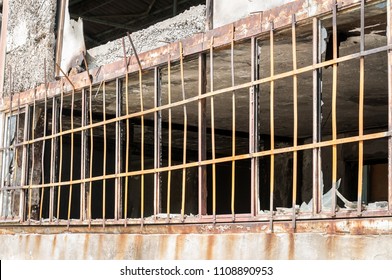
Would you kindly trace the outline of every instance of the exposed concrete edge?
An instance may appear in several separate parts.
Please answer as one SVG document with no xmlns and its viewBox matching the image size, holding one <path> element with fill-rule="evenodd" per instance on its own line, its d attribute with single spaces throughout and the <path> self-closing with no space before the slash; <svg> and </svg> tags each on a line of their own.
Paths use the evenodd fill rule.
<svg viewBox="0 0 392 280">
<path fill-rule="evenodd" d="M 185 57 L 197 54 L 208 49 L 213 37 L 214 47 L 217 48 L 229 44 L 232 38 L 232 28 L 234 24 L 235 29 L 234 40 L 242 40 L 267 33 L 273 20 L 275 29 L 283 28 L 291 25 L 292 18 L 291 15 L 296 14 L 297 23 L 305 22 L 315 16 L 321 16 L 331 13 L 335 0 L 298 0 L 270 10 L 262 13 L 255 14 L 230 24 L 203 33 L 197 34 L 181 41 L 183 46 L 183 53 Z M 134 56 L 132 55 L 128 68 L 126 69 L 122 60 L 94 69 L 90 70 L 90 74 L 93 78 L 93 84 L 98 84 L 106 80 L 112 80 L 125 75 L 126 70 L 130 73 L 138 72 L 139 68 L 138 64 Z M 180 55 L 179 42 L 175 42 L 153 50 L 139 54 L 139 56 L 143 69 L 148 69 L 166 63 L 169 56 L 172 60 L 178 60 Z M 46 92 L 44 85 L 41 85 L 36 88 L 20 93 L 20 105 L 31 103 L 35 99 L 44 99 Z M 61 90 L 61 85 L 65 83 L 65 91 L 71 91 L 72 87 L 64 78 L 63 80 L 49 83 L 47 94 L 49 98 L 60 94 Z M 76 90 L 80 90 L 90 84 L 87 71 L 73 76 L 69 78 Z M 342 10 L 360 5 L 360 0 L 339 0 L 338 4 Z M 10 98 L 5 96 L 0 111 L 9 109 Z M 380 0 L 369 0 L 366 4 L 380 2 Z M 17 105 L 17 100 L 13 100 L 13 107 Z"/>
<path fill-rule="evenodd" d="M 257 234 L 271 233 L 269 222 L 245 222 L 241 223 L 221 223 L 213 224 L 209 223 L 203 224 L 154 224 L 141 226 L 139 225 L 129 225 L 125 227 L 122 225 L 111 225 L 107 224 L 105 227 L 94 225 L 90 226 L 76 225 L 70 227 L 54 225 L 37 226 L 9 225 L 3 224 L 0 227 L 0 234 L 7 234 L 11 235 L 16 234 L 79 234 L 83 233 L 90 234 L 224 234 L 238 234 L 259 233 Z M 392 234 L 392 217 L 380 217 L 378 218 L 329 219 L 321 220 L 311 220 L 297 221 L 295 230 L 292 226 L 292 223 L 287 221 L 275 221 L 273 231 L 275 234 L 296 233 L 312 233 L 329 234 L 372 235 L 388 235 Z"/>
<path fill-rule="evenodd" d="M 305 259 L 392 259 L 392 234 L 380 236 L 379 235 L 355 236 L 347 234 L 339 235 L 312 233 L 288 234 L 250 233 L 246 234 L 154 234 L 150 235 L 136 234 L 69 234 L 47 235 L 36 234 L 0 235 L 0 259 L 44 259 L 48 260 L 59 259 L 115 259 L 119 260 L 126 259 L 163 259 L 167 260 L 184 259 Z"/>
</svg>

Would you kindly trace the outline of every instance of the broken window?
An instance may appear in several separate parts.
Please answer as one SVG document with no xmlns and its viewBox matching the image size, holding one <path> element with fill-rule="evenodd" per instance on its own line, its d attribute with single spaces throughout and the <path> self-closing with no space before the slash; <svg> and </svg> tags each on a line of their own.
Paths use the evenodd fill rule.
<svg viewBox="0 0 392 280">
<path fill-rule="evenodd" d="M 390 173 L 391 146 L 390 135 L 391 119 L 389 73 L 389 48 L 386 31 L 387 13 L 385 1 L 375 4 L 359 5 L 341 13 L 335 6 L 329 15 L 309 21 L 298 21 L 292 16 L 291 25 L 276 30 L 273 24 L 249 37 L 241 37 L 241 25 L 232 25 L 199 37 L 202 42 L 192 40 L 173 43 L 147 54 L 127 56 L 130 42 L 121 44 L 122 56 L 118 63 L 75 76 L 75 85 L 67 74 L 55 85 L 56 90 L 34 91 L 34 99 L 15 109 L 15 102 L 9 100 L 11 109 L 3 112 L 1 147 L 1 214 L 3 218 L 19 219 L 30 222 L 69 224 L 121 224 L 213 222 L 258 220 L 263 221 L 330 218 L 357 215 L 389 215 L 391 190 Z"/>
<path fill-rule="evenodd" d="M 1 161 L 2 171 L 0 175 L 2 184 L 1 199 L 2 204 L 1 211 L 1 216 L 5 219 L 20 219 L 23 196 L 22 195 L 21 186 L 24 185 L 24 173 L 25 169 L 23 168 L 24 156 L 24 150 L 20 143 L 23 143 L 24 138 L 25 112 L 19 112 L 19 114 L 10 114 L 5 117 L 4 132 L 2 142 L 4 148 L 1 153 Z"/>
</svg>

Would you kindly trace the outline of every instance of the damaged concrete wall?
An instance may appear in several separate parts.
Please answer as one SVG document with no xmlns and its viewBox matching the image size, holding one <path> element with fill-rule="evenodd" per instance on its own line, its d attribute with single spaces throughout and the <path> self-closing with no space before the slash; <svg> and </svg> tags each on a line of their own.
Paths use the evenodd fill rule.
<svg viewBox="0 0 392 280">
<path fill-rule="evenodd" d="M 343 259 L 347 260 L 360 259 L 392 259 L 392 234 L 381 235 L 337 234 L 313 233 L 248 233 L 238 234 L 225 232 L 228 228 L 236 226 L 218 225 L 223 233 L 217 234 L 209 233 L 209 229 L 214 226 L 205 226 L 196 234 L 74 234 L 70 233 L 56 234 L 0 234 L 0 259 L 28 259 L 32 260 L 43 259 L 47 260 L 58 259 L 84 259 L 89 260 L 100 259 L 104 260 L 145 259 L 268 259 L 315 259 L 322 260 Z"/>
<path fill-rule="evenodd" d="M 172 42 L 178 41 L 197 33 L 205 31 L 205 23 L 206 13 L 204 4 L 192 7 L 183 13 L 162 22 L 160 22 L 145 29 L 132 33 L 131 36 L 136 48 L 137 52 L 140 53 L 160 47 Z M 107 43 L 107 44 L 96 47 L 92 49 L 88 50 L 88 54 L 89 66 L 91 69 L 123 59 L 124 55 L 123 56 L 122 38 Z M 128 38 L 125 38 L 127 52 L 127 56 L 133 54 Z"/>
<path fill-rule="evenodd" d="M 214 28 L 216 28 L 235 21 L 245 17 L 254 12 L 266 11 L 275 7 L 283 5 L 287 3 L 295 1 L 296 0 L 265 0 L 261 1 L 253 0 L 238 0 L 234 1 L 220 0 L 214 0 L 214 11 L 213 24 Z"/>
<path fill-rule="evenodd" d="M 9 72 L 12 71 L 12 92 L 24 91 L 44 82 L 44 62 L 46 59 L 46 64 L 48 81 L 54 80 L 55 32 L 56 0 L 9 0 L 9 17 L 7 33 L 7 44 L 5 73 L 4 90 L 5 95 L 9 94 L 10 88 L 10 81 Z"/>
</svg>

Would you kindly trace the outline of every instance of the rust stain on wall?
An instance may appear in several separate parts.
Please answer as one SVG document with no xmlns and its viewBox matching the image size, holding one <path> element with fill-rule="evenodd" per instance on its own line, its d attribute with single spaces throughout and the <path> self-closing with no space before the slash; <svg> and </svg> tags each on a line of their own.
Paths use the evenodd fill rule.
<svg viewBox="0 0 392 280">
<path fill-rule="evenodd" d="M 293 233 L 289 233 L 291 234 L 288 234 L 288 238 L 289 242 L 288 247 L 288 259 L 291 260 L 295 259 L 295 237 Z"/>
<path fill-rule="evenodd" d="M 206 249 L 206 259 L 209 260 L 214 259 L 214 250 L 215 236 L 213 235 L 209 235 L 207 240 Z"/>
<path fill-rule="evenodd" d="M 83 258 L 86 259 L 88 258 L 88 254 L 90 243 L 90 239 L 89 235 L 86 235 L 86 236 L 83 246 Z"/>
<path fill-rule="evenodd" d="M 57 246 L 57 235 L 53 235 L 52 247 L 52 251 L 51 252 L 52 256 L 55 256 L 55 254 Z"/>
</svg>

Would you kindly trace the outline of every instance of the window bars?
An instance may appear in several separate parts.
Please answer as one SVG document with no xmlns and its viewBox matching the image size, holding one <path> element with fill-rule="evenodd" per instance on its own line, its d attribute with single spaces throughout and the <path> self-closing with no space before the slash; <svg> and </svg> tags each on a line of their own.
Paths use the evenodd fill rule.
<svg viewBox="0 0 392 280">
<path fill-rule="evenodd" d="M 204 51 L 188 51 L 182 42 L 167 46 L 165 61 L 145 68 L 136 54 L 138 70 L 125 72 L 97 84 L 93 82 L 86 63 L 88 85 L 77 89 L 65 72 L 55 94 L 49 95 L 46 81 L 44 98 L 37 98 L 37 88 L 31 98 L 22 104 L 20 94 L 16 105 L 14 100 L 19 94 L 10 94 L 9 107 L 3 110 L 1 128 L 1 222 L 72 225 L 147 224 L 253 221 L 269 221 L 272 230 L 275 220 L 291 221 L 294 228 L 298 219 L 370 216 L 389 216 L 392 208 L 392 141 L 391 38 L 391 1 L 362 1 L 348 9 L 342 9 L 335 3 L 328 14 L 300 21 L 293 15 L 289 26 L 276 29 L 272 20 L 268 29 L 241 40 L 237 39 L 235 25 L 231 25 L 225 45 L 219 44 L 220 36 L 206 38 Z M 387 141 L 388 148 L 380 153 L 376 163 L 387 164 L 387 205 L 376 201 L 376 212 L 364 203 L 364 166 L 372 165 L 375 159 L 366 153 L 366 144 Z M 368 59 L 382 60 L 383 54 L 388 56 L 385 80 L 387 87 L 377 105 L 387 118 L 373 117 L 378 126 L 367 125 L 366 104 L 369 67 L 365 67 Z M 345 109 L 356 115 L 357 129 L 349 132 L 339 129 L 344 114 L 339 115 L 339 103 L 344 91 L 340 91 L 339 85 L 348 83 L 339 76 L 345 64 L 351 67 L 352 82 L 358 106 Z M 366 19 L 371 23 L 376 16 L 386 30 L 385 44 L 364 46 L 370 39 Z M 359 29 L 353 29 L 359 41 L 359 50 L 348 54 L 343 52 L 342 29 L 355 26 L 358 21 Z M 339 170 L 343 164 L 357 167 L 357 181 L 346 179 L 343 191 L 339 189 Z M 344 145 L 353 145 L 356 154 L 354 162 L 341 158 Z M 291 53 L 290 70 L 281 72 L 282 56 Z M 300 120 L 307 104 L 311 100 L 311 115 L 306 121 Z M 331 181 L 330 196 L 322 188 L 328 175 Z M 124 70 L 135 59 L 124 56 Z M 304 157 L 310 157 L 311 171 L 306 169 Z M 324 49 L 332 48 L 332 57 L 328 59 Z M 291 184 L 289 190 L 282 187 L 282 180 Z M 283 167 L 288 177 L 279 178 Z M 356 199 L 338 199 L 343 194 Z M 303 75 L 310 75 L 311 79 L 303 82 Z M 310 64 L 301 60 L 310 55 Z M 325 150 L 331 150 L 331 158 L 325 155 Z M 330 117 L 323 109 L 330 106 Z M 369 9 L 371 16 L 365 17 L 365 9 Z M 282 166 L 281 156 L 289 164 Z M 305 181 L 305 173 L 312 175 Z M 303 90 L 308 84 L 312 90 Z M 289 95 L 292 101 L 284 103 Z M 261 71 L 268 74 L 261 78 Z M 324 33 L 330 34 L 328 41 Z"/>
</svg>

